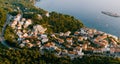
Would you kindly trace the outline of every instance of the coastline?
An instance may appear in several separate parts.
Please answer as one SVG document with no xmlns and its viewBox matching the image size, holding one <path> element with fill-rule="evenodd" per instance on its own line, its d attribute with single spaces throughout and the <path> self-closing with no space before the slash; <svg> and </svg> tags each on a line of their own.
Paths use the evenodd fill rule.
<svg viewBox="0 0 120 64">
<path fill-rule="evenodd" d="M 104 32 L 105 33 L 109 35 L 110 36 L 114 36 L 112 37 L 118 38 L 119 36 L 114 35 L 103 31 L 95 29 L 95 28 L 92 28 L 86 27 L 90 29 L 94 29 L 98 31 Z M 34 3 L 34 6 L 36 6 L 34 7 L 41 8 L 35 5 L 37 1 Z M 45 11 L 47 11 L 46 9 Z M 40 2 L 40 1 L 39 0 L 39 2 Z M 49 11 L 48 10 L 48 12 L 49 12 Z M 63 13 L 62 12 L 62 14 L 63 14 Z"/>
<path fill-rule="evenodd" d="M 82 3 L 80 4 L 76 4 L 72 5 L 68 4 L 70 3 L 66 4 L 63 3 L 64 6 L 63 5 L 63 8 L 61 4 L 56 5 L 58 4 L 56 3 L 60 3 L 58 2 L 62 3 L 60 0 L 59 1 L 55 1 L 53 2 L 57 4 L 53 4 L 55 5 L 55 7 L 53 6 L 51 1 L 47 0 L 48 1 L 40 1 L 42 2 L 38 3 L 37 8 L 40 4 L 40 7 L 46 10 L 51 11 L 53 10 L 59 13 L 59 12 L 65 14 L 71 15 L 77 18 L 78 19 L 82 20 L 85 26 L 86 25 L 88 27 L 97 29 L 98 30 L 108 33 L 114 35 L 118 37 L 120 37 L 120 35 L 119 30 L 120 32 L 119 22 L 120 18 L 116 18 L 101 14 L 102 9 L 103 10 L 104 11 L 108 11 L 112 12 L 119 13 L 118 10 L 114 10 L 114 7 L 112 11 L 110 10 L 106 10 L 109 8 L 105 8 L 105 10 L 102 6 L 102 8 L 103 9 L 96 8 L 99 9 L 95 11 L 94 9 L 94 12 L 90 10 L 91 11 L 87 11 L 86 9 L 86 5 L 85 7 L 84 5 L 85 9 L 80 8 L 83 6 L 77 7 L 73 8 L 75 7 L 74 6 L 81 5 L 82 5 Z M 73 6 L 73 7 L 69 8 L 69 6 Z M 80 9 L 77 9 L 78 8 Z"/>
<path fill-rule="evenodd" d="M 1 57 L 0 58 L 0 64 L 3 63 L 7 64 L 8 63 L 15 64 L 13 63 L 20 64 L 25 64 L 29 63 L 36 64 L 94 64 L 100 61 L 99 64 L 110 63 L 120 63 L 120 60 L 118 60 L 120 57 L 119 52 L 120 54 L 120 40 L 119 38 L 115 36 L 96 29 L 91 28 L 84 26 L 84 24 L 82 22 L 70 15 L 61 14 L 56 12 L 45 12 L 47 11 L 30 4 L 31 3 L 30 1 L 37 1 L 35 0 L 29 0 L 29 1 L 29 3 L 27 3 L 28 1 L 24 1 L 24 2 L 28 4 L 34 7 L 22 7 L 18 9 L 23 11 L 21 12 L 23 13 L 17 13 L 13 12 L 13 14 L 8 13 L 6 20 L 2 28 L 2 33 L 0 39 L 1 43 L 0 44 L 1 47 L 0 52 Z M 25 11 L 26 13 L 23 12 Z"/>
</svg>

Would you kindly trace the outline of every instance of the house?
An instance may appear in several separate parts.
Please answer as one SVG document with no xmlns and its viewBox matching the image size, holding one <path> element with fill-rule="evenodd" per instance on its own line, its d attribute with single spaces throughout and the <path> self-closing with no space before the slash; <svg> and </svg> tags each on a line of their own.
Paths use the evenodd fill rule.
<svg viewBox="0 0 120 64">
<path fill-rule="evenodd" d="M 94 40 L 94 43 L 100 46 L 105 47 L 108 45 L 108 41 L 104 40 Z"/>
<path fill-rule="evenodd" d="M 48 39 L 46 34 L 42 34 L 40 37 L 41 40 L 42 38 L 41 42 L 42 40 L 42 43 L 44 43 L 48 41 L 50 39 Z"/>
<path fill-rule="evenodd" d="M 117 42 L 112 38 L 110 39 L 112 44 L 115 45 L 117 45 Z"/>
<path fill-rule="evenodd" d="M 48 29 L 46 28 L 45 28 L 40 25 L 35 25 L 33 28 L 35 32 L 42 34 L 46 32 L 45 31 Z"/>
<path fill-rule="evenodd" d="M 72 38 L 66 38 L 67 43 L 68 42 L 71 42 L 72 44 L 73 40 Z"/>
<path fill-rule="evenodd" d="M 74 49 L 74 51 L 78 52 L 77 53 L 77 55 L 81 56 L 85 54 L 82 52 L 82 47 L 80 46 L 76 46 Z"/>
<path fill-rule="evenodd" d="M 45 14 L 48 18 L 50 16 L 48 11 L 47 13 L 46 11 L 46 14 Z"/>
<path fill-rule="evenodd" d="M 26 44 L 22 43 L 19 45 L 21 48 L 25 47 L 25 45 Z"/>
<path fill-rule="evenodd" d="M 93 33 L 96 34 L 97 30 L 95 29 L 93 29 Z"/>
<path fill-rule="evenodd" d="M 27 33 L 27 30 L 23 29 L 22 31 L 23 33 Z"/>
<path fill-rule="evenodd" d="M 33 32 L 31 32 L 33 31 L 29 32 L 29 36 L 33 36 Z"/>
<path fill-rule="evenodd" d="M 120 53 L 120 48 L 118 47 L 110 47 L 110 53 L 112 54 L 116 53 Z"/>
<path fill-rule="evenodd" d="M 44 44 L 44 48 L 50 51 L 53 51 L 58 48 L 54 45 L 56 44 L 52 42 L 47 42 L 49 43 Z"/>
<path fill-rule="evenodd" d="M 48 38 L 44 38 L 40 41 L 42 41 L 42 43 L 48 42 L 49 39 Z"/>
<path fill-rule="evenodd" d="M 18 38 L 18 41 L 22 41 L 23 39 L 22 38 Z"/>
<path fill-rule="evenodd" d="M 18 9 L 14 9 L 15 13 L 17 10 Z"/>
<path fill-rule="evenodd" d="M 103 36 L 98 36 L 98 37 L 94 39 L 94 43 L 99 45 L 100 46 L 104 47 L 108 45 L 108 41 L 105 40 L 106 37 L 107 39 L 107 35 L 101 35 Z"/>
<path fill-rule="evenodd" d="M 68 56 L 72 59 L 74 59 L 76 56 L 77 52 L 73 51 L 68 51 Z"/>
<path fill-rule="evenodd" d="M 23 26 L 24 25 L 24 21 L 20 21 L 19 24 L 21 24 Z"/>
<path fill-rule="evenodd" d="M 62 53 L 60 48 L 56 48 L 55 50 L 57 55 L 60 56 L 61 52 Z"/>
<path fill-rule="evenodd" d="M 63 36 L 65 34 L 61 32 L 60 32 L 59 36 Z"/>
<path fill-rule="evenodd" d="M 20 21 L 21 17 L 21 14 L 17 14 L 17 15 L 14 20 L 19 21 Z"/>
<path fill-rule="evenodd" d="M 103 50 L 100 48 L 96 49 L 95 50 L 94 48 L 93 53 L 103 53 Z"/>
<path fill-rule="evenodd" d="M 12 29 L 15 29 L 17 27 L 15 25 L 11 24 Z"/>
<path fill-rule="evenodd" d="M 57 39 L 59 44 L 60 44 L 64 43 L 64 39 L 59 39 L 61 38 Z"/>
<path fill-rule="evenodd" d="M 29 40 L 25 40 L 26 44 L 27 43 L 31 42 Z"/>
<path fill-rule="evenodd" d="M 36 41 L 36 45 L 40 47 L 41 43 L 40 41 Z"/>
<path fill-rule="evenodd" d="M 93 33 L 92 29 L 90 29 L 86 32 L 88 32 L 88 34 L 93 34 Z"/>
<path fill-rule="evenodd" d="M 88 46 L 88 43 L 84 43 L 82 47 L 84 50 L 87 50 Z"/>
<path fill-rule="evenodd" d="M 112 46 L 110 49 L 110 54 L 114 54 L 115 50 L 114 46 L 113 48 Z"/>
<path fill-rule="evenodd" d="M 21 37 L 23 33 L 22 34 L 21 30 L 18 30 L 16 34 L 19 36 L 17 37 Z"/>
<path fill-rule="evenodd" d="M 118 37 L 110 34 L 106 34 L 109 36 L 107 37 L 111 37 L 115 39 L 116 40 L 118 40 Z"/>
<path fill-rule="evenodd" d="M 82 48 L 79 48 L 81 49 L 77 51 L 77 53 L 79 56 L 83 56 L 85 54 L 82 52 Z"/>
<path fill-rule="evenodd" d="M 74 51 L 80 50 L 81 48 L 81 46 L 76 46 L 74 49 Z"/>
<path fill-rule="evenodd" d="M 47 35 L 45 34 L 41 34 L 41 36 L 39 37 L 43 38 L 47 38 Z"/>
<path fill-rule="evenodd" d="M 78 42 L 83 41 L 85 39 L 81 36 L 78 37 Z"/>
<path fill-rule="evenodd" d="M 34 31 L 33 33 L 33 37 L 34 35 L 36 37 L 38 34 L 39 33 Z"/>
<path fill-rule="evenodd" d="M 25 22 L 26 20 L 27 19 L 23 18 L 22 17 L 21 22 Z"/>
<path fill-rule="evenodd" d="M 95 32 L 98 34 L 104 34 L 104 32 L 100 31 Z"/>
<path fill-rule="evenodd" d="M 77 31 L 73 34 L 76 36 L 77 36 L 81 33 L 78 31 Z"/>
<path fill-rule="evenodd" d="M 30 43 L 30 41 L 28 40 L 23 40 L 21 44 L 20 43 L 20 47 L 27 46 L 25 45 Z"/>
<path fill-rule="evenodd" d="M 68 50 L 65 49 L 61 51 L 63 52 L 61 53 L 62 55 L 63 56 L 68 54 Z"/>
<path fill-rule="evenodd" d="M 107 52 L 110 51 L 110 48 L 106 47 L 107 48 L 102 48 L 103 52 Z"/>
<path fill-rule="evenodd" d="M 18 10 L 20 10 L 20 7 L 17 7 Z"/>
<path fill-rule="evenodd" d="M 71 38 L 66 38 L 66 40 L 69 45 L 73 45 L 73 39 Z"/>
<path fill-rule="evenodd" d="M 28 36 L 27 32 L 26 34 L 25 32 L 23 35 L 24 38 Z"/>
<path fill-rule="evenodd" d="M 83 39 L 86 40 L 89 38 L 85 36 L 84 37 L 83 35 Z"/>
<path fill-rule="evenodd" d="M 50 36 L 56 39 L 57 37 L 56 38 L 55 34 L 53 34 Z"/>
<path fill-rule="evenodd" d="M 67 43 L 70 45 L 65 45 L 66 48 L 71 48 L 72 43 L 71 45 L 71 43 Z"/>
<path fill-rule="evenodd" d="M 37 14 L 38 18 L 37 19 L 41 20 L 42 18 L 43 17 L 39 14 Z"/>
<path fill-rule="evenodd" d="M 45 49 L 46 47 L 49 48 L 50 47 L 50 43 L 49 42 L 45 44 L 44 45 Z"/>
<path fill-rule="evenodd" d="M 19 23 L 17 26 L 18 31 L 19 30 L 22 29 L 22 25 Z"/>
<path fill-rule="evenodd" d="M 20 21 L 21 17 L 21 14 L 17 14 L 14 19 L 16 21 Z"/>
<path fill-rule="evenodd" d="M 24 26 L 22 27 L 27 28 L 31 23 L 32 25 L 32 20 L 31 19 L 27 19 L 25 22 Z"/>
<path fill-rule="evenodd" d="M 83 29 L 82 30 L 81 28 L 80 33 L 84 35 L 88 33 Z"/>
<path fill-rule="evenodd" d="M 73 45 L 73 43 L 71 42 L 67 42 L 68 46 L 71 45 Z M 70 46 L 70 47 L 71 47 L 72 46 Z"/>
<path fill-rule="evenodd" d="M 27 43 L 26 46 L 30 48 L 32 48 L 34 45 L 30 43 Z"/>
<path fill-rule="evenodd" d="M 15 29 L 18 22 L 15 20 L 11 23 L 11 27 L 14 29 Z"/>
<path fill-rule="evenodd" d="M 18 22 L 15 20 L 12 22 L 12 25 L 17 25 Z"/>
<path fill-rule="evenodd" d="M 64 36 L 68 36 L 72 33 L 70 31 L 66 31 L 68 32 L 64 33 Z"/>
<path fill-rule="evenodd" d="M 88 48 L 87 46 L 87 51 L 93 51 L 94 49 L 94 47 L 89 46 Z"/>
<path fill-rule="evenodd" d="M 51 42 L 50 41 L 50 45 L 53 47 L 55 47 L 55 43 Z"/>
</svg>

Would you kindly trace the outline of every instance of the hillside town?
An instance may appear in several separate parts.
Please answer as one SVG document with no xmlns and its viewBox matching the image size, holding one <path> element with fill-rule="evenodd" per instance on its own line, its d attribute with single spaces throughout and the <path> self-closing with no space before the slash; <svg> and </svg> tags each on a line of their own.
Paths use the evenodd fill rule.
<svg viewBox="0 0 120 64">
<path fill-rule="evenodd" d="M 88 5 L 88 1 L 84 1 L 80 0 L 75 1 L 71 0 L 72 1 L 52 0 L 53 1 L 47 0 L 0 0 L 0 64 L 97 64 L 120 64 L 120 40 L 119 35 L 120 37 L 119 28 L 119 17 L 112 17 L 104 15 L 104 12 L 112 12 L 114 15 L 114 12 L 118 12 L 119 3 L 120 1 L 109 1 L 110 4 L 106 4 L 108 1 L 104 1 L 100 0 L 99 2 L 97 1 L 89 1 Z M 100 4 L 95 4 L 98 3 Z M 115 5 L 110 5 L 113 4 Z"/>
<path fill-rule="evenodd" d="M 70 56 L 71 60 L 72 59 L 76 57 L 81 57 L 86 54 L 88 54 L 85 52 L 92 52 L 93 54 L 96 53 L 104 53 L 115 54 L 115 55 L 120 52 L 120 41 L 118 37 L 105 33 L 101 31 L 95 30 L 97 29 L 92 29 L 84 27 L 77 30 L 73 33 L 70 31 L 68 31 L 64 33 L 62 32 L 58 33 L 54 33 L 50 34 L 46 33 L 47 29 L 48 28 L 46 28 L 41 25 L 37 25 L 39 24 L 32 26 L 32 29 L 27 28 L 34 22 L 30 19 L 22 18 L 21 14 L 17 14 L 12 20 L 10 24 L 9 25 L 14 31 L 18 37 L 17 42 L 18 40 L 18 43 L 21 48 L 26 47 L 30 48 L 37 47 L 39 48 L 41 53 L 44 54 L 45 51 L 48 51 L 54 53 L 59 56 Z M 48 17 L 50 16 L 48 12 L 46 15 Z M 40 16 L 39 14 L 38 16 Z"/>
</svg>

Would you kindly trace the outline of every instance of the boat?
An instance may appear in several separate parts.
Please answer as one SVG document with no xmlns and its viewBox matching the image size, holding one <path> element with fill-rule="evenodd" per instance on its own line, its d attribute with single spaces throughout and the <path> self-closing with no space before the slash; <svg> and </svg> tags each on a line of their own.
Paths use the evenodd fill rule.
<svg viewBox="0 0 120 64">
<path fill-rule="evenodd" d="M 116 13 L 109 12 L 101 11 L 101 13 L 112 17 L 120 17 L 120 15 L 119 15 Z"/>
</svg>

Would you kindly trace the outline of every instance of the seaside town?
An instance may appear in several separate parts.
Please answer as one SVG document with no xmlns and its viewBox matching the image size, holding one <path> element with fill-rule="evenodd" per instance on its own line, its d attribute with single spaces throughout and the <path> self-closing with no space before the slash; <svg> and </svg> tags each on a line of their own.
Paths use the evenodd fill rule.
<svg viewBox="0 0 120 64">
<path fill-rule="evenodd" d="M 47 29 L 48 28 L 45 28 L 41 25 L 35 25 L 31 28 L 33 29 L 28 29 L 28 25 L 29 26 L 34 22 L 30 19 L 22 18 L 22 15 L 20 14 L 18 14 L 15 16 L 14 17 L 9 25 L 14 31 L 18 37 L 17 42 L 18 40 L 19 47 L 23 48 L 24 47 L 32 48 L 34 47 L 38 47 L 40 50 L 41 54 L 44 54 L 44 52 L 48 51 L 52 53 L 54 53 L 58 56 L 70 56 L 71 60 L 72 59 L 76 57 L 81 57 L 88 54 L 93 53 L 91 54 L 98 53 L 99 53 L 112 56 L 111 55 L 115 56 L 118 55 L 119 57 L 120 49 L 120 42 L 119 38 L 110 34 L 105 33 L 101 31 L 95 30 L 97 29 L 92 29 L 84 27 L 77 30 L 73 33 L 70 31 L 68 31 L 64 33 L 62 32 L 58 33 L 54 33 L 50 34 L 46 33 Z M 48 12 L 46 14 L 47 18 L 48 17 L 50 16 Z M 42 19 L 42 17 L 39 13 L 38 16 L 39 17 Z"/>
<path fill-rule="evenodd" d="M 60 0 L 8 0 L 0 0 L 0 64 L 97 64 L 120 64 L 120 34 L 119 29 L 120 31 L 119 23 L 120 17 L 118 8 L 119 10 L 120 4 L 119 6 L 120 1 L 116 1 L 112 0 L 108 1 L 100 0 L 99 2 L 94 0 L 95 1 L 87 1 L 78 0 L 74 1 L 74 0 L 69 1 L 69 0 L 64 1 Z M 109 1 L 109 4 L 105 4 L 108 3 Z"/>
</svg>

